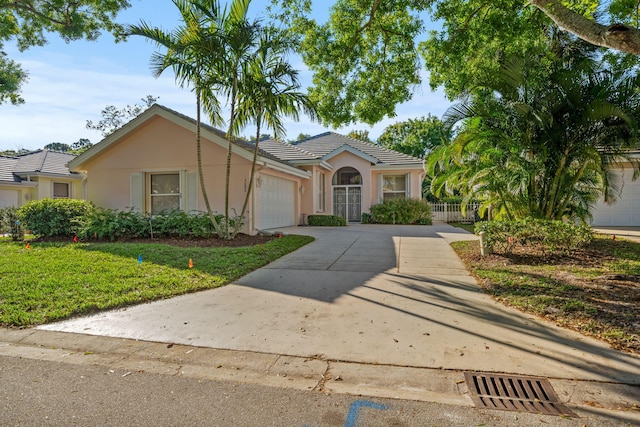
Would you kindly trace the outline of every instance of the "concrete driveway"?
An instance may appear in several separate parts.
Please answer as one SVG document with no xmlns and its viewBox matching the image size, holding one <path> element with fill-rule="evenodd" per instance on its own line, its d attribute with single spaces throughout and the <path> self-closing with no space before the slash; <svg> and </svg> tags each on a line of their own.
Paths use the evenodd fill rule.
<svg viewBox="0 0 640 427">
<path fill-rule="evenodd" d="M 433 226 L 400 226 L 354 225 L 336 228 L 306 227 L 283 229 L 285 233 L 309 234 L 317 238 L 314 242 L 242 278 L 233 284 L 217 289 L 43 326 L 38 329 L 118 337 L 226 349 L 393 366 L 483 371 L 545 376 L 551 378 L 608 381 L 640 385 L 640 358 L 612 350 L 604 344 L 503 306 L 491 300 L 468 273 L 449 245 L 451 241 L 476 238 L 462 230 L 442 224 Z"/>
</svg>

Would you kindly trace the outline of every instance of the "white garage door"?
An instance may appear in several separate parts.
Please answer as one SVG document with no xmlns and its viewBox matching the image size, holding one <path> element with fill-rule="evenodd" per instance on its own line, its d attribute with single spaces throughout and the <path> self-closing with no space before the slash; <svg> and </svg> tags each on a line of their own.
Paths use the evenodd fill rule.
<svg viewBox="0 0 640 427">
<path fill-rule="evenodd" d="M 18 207 L 18 190 L 0 190 L 0 209 L 13 206 Z"/>
<path fill-rule="evenodd" d="M 259 220 L 257 225 L 259 229 L 269 229 L 295 225 L 295 201 L 294 197 L 295 191 L 295 182 L 267 175 L 262 175 L 262 182 L 260 186 L 259 197 Z"/>
<path fill-rule="evenodd" d="M 607 205 L 603 202 L 598 203 L 593 213 L 593 220 L 592 225 L 597 226 L 640 226 L 640 179 L 632 182 L 630 178 L 631 174 L 628 170 L 625 173 L 625 180 L 622 194 L 618 200 L 612 205 Z"/>
</svg>

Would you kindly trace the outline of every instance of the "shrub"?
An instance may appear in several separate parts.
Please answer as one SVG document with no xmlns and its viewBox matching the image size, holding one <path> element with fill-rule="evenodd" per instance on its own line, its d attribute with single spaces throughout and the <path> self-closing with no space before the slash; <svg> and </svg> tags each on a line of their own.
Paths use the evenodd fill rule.
<svg viewBox="0 0 640 427">
<path fill-rule="evenodd" d="M 346 220 L 344 217 L 333 215 L 308 215 L 308 224 L 314 226 L 346 226 Z"/>
<path fill-rule="evenodd" d="M 78 232 L 82 218 L 91 212 L 94 208 L 90 202 L 84 200 L 70 199 L 44 199 L 36 201 L 32 201 L 18 209 L 18 215 L 24 227 L 28 228 L 33 234 L 41 236 L 73 236 Z"/>
<path fill-rule="evenodd" d="M 92 238 L 113 240 L 118 239 L 160 237 L 210 237 L 214 235 L 215 231 L 210 219 L 206 213 L 199 212 L 190 214 L 180 211 L 163 212 L 153 216 L 132 210 L 121 211 L 97 208 L 83 219 L 79 235 L 84 239 L 92 239 Z M 222 216 L 218 214 L 217 219 L 221 220 Z"/>
<path fill-rule="evenodd" d="M 577 225 L 567 222 L 528 218 L 523 220 L 513 221 L 501 221 L 479 222 L 475 224 L 475 234 L 485 232 L 488 246 L 493 248 L 495 252 L 507 254 L 511 254 L 517 246 L 526 246 L 535 247 L 545 252 L 554 253 L 567 253 L 572 250 L 587 245 L 593 238 L 592 228 L 585 224 Z"/>
<path fill-rule="evenodd" d="M 364 224 L 369 224 L 373 223 L 373 219 L 371 214 L 369 213 L 362 213 L 361 216 L 361 223 Z"/>
<path fill-rule="evenodd" d="M 148 219 L 144 214 L 132 210 L 124 211 L 111 210 L 102 208 L 97 208 L 79 220 L 81 224 L 78 234 L 81 238 L 86 240 L 92 238 L 113 240 L 121 238 L 146 237 L 150 237 L 150 225 Z"/>
<path fill-rule="evenodd" d="M 431 209 L 429 205 L 425 200 L 409 198 L 403 199 L 393 199 L 384 201 L 380 204 L 371 207 L 372 222 L 382 224 L 409 224 L 432 225 L 432 218 Z"/>
<path fill-rule="evenodd" d="M 0 235 L 5 234 L 9 234 L 13 241 L 18 241 L 24 239 L 24 229 L 18 215 L 18 209 L 15 207 L 7 207 L 0 210 Z"/>
</svg>

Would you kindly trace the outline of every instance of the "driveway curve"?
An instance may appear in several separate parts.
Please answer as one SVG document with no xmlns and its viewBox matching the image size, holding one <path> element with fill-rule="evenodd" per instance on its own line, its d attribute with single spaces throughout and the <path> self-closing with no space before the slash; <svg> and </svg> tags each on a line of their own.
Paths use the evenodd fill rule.
<svg viewBox="0 0 640 427">
<path fill-rule="evenodd" d="M 346 227 L 295 227 L 282 230 L 286 233 L 313 235 L 314 242 L 226 286 L 216 289 L 42 326 L 39 329 L 257 352 L 383 365 L 497 372 L 560 378 L 640 384 L 640 358 L 610 349 L 606 344 L 557 327 L 552 324 L 498 304 L 484 293 L 450 247 L 451 241 L 475 239 L 473 235 L 445 224 L 429 226 L 350 225 Z"/>
</svg>

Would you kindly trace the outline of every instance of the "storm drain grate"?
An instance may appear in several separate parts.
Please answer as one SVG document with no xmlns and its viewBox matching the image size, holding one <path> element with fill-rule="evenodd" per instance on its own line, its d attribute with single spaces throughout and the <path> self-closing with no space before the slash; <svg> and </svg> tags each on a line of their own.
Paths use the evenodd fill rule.
<svg viewBox="0 0 640 427">
<path fill-rule="evenodd" d="M 577 415 L 559 401 L 559 398 L 546 378 L 489 374 L 487 373 L 465 372 L 465 379 L 473 401 L 478 408 L 535 413 L 551 415 L 577 417 Z"/>
</svg>

